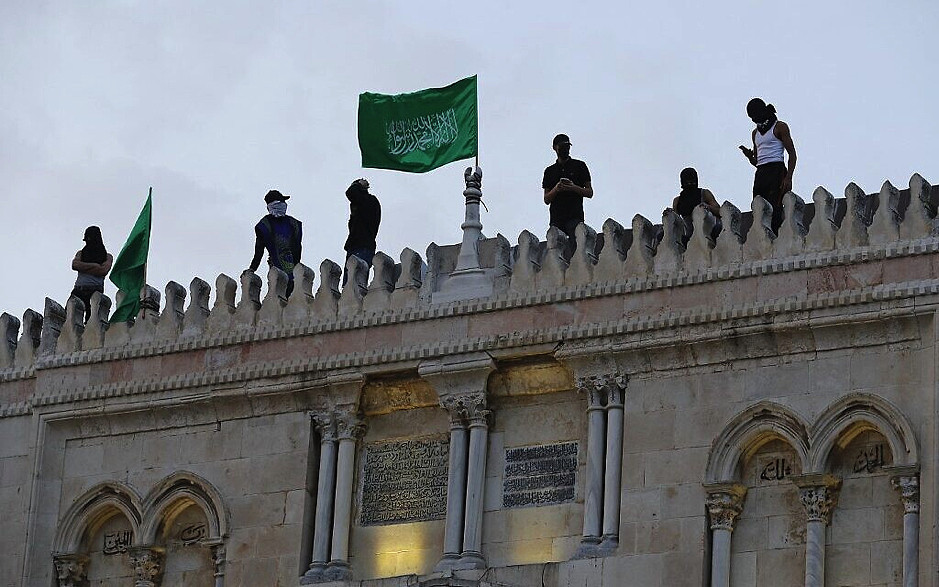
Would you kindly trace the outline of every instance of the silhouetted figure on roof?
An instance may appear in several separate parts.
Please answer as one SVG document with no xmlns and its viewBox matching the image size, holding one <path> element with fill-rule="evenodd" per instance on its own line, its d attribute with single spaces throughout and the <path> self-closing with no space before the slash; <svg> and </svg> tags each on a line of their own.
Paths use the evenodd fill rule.
<svg viewBox="0 0 939 587">
<path fill-rule="evenodd" d="M 556 162 L 545 169 L 542 183 L 545 204 L 550 205 L 550 225 L 559 228 L 568 236 L 572 251 L 576 248 L 575 231 L 577 225 L 584 221 L 583 199 L 593 197 L 590 172 L 586 164 L 582 161 L 570 157 L 571 142 L 567 134 L 558 134 L 553 138 L 552 147 L 558 156 Z"/>
<path fill-rule="evenodd" d="M 249 267 L 251 271 L 257 271 L 265 249 L 268 253 L 268 263 L 284 271 L 288 275 L 287 297 L 292 292 L 294 285 L 293 269 L 296 264 L 300 262 L 301 258 L 302 223 L 296 219 L 286 214 L 287 208 L 287 200 L 291 196 L 285 196 L 276 190 L 270 190 L 265 197 L 268 213 L 255 226 L 256 239 L 254 256 Z"/>
<path fill-rule="evenodd" d="M 95 226 L 88 226 L 85 231 L 83 238 L 85 245 L 76 255 L 72 262 L 72 269 L 78 272 L 75 284 L 71 294 L 81 299 L 84 304 L 84 322 L 89 321 L 91 310 L 91 298 L 94 292 L 104 293 L 104 280 L 112 266 L 113 258 L 106 250 L 99 227 Z"/>
<path fill-rule="evenodd" d="M 344 246 L 346 253 L 346 259 L 353 255 L 362 260 L 371 268 L 377 246 L 376 239 L 381 219 L 381 206 L 377 197 L 369 192 L 370 183 L 365 179 L 361 178 L 352 182 L 345 194 L 350 204 L 350 214 L 348 224 L 349 233 Z M 344 273 L 343 284 L 345 284 L 347 277 Z"/>
<path fill-rule="evenodd" d="M 775 106 L 767 104 L 760 98 L 752 98 L 747 105 L 747 114 L 756 125 L 752 133 L 753 150 L 743 146 L 739 147 L 747 158 L 756 168 L 753 189 L 753 196 L 763 196 L 773 207 L 772 230 L 777 233 L 783 219 L 782 197 L 792 189 L 793 175 L 797 159 L 796 152 L 788 124 L 777 119 Z M 784 152 L 788 154 L 788 167 L 784 161 Z"/>
<path fill-rule="evenodd" d="M 697 170 L 690 167 L 682 170 L 680 174 L 681 192 L 673 199 L 672 208 L 684 219 L 685 229 L 684 243 L 689 240 L 694 230 L 693 219 L 693 211 L 699 205 L 704 205 L 717 219 L 710 237 L 715 238 L 722 228 L 720 218 L 720 207 L 710 190 L 699 187 Z"/>
</svg>

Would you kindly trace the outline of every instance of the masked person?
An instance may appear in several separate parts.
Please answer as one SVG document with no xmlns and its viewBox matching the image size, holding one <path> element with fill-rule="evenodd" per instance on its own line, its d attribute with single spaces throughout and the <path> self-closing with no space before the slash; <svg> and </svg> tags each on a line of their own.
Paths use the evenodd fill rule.
<svg viewBox="0 0 939 587">
<path fill-rule="evenodd" d="M 750 163 L 756 167 L 753 189 L 753 196 L 763 196 L 773 207 L 772 230 L 777 233 L 783 221 L 782 199 L 785 193 L 791 191 L 793 175 L 797 159 L 795 147 L 787 124 L 777 119 L 775 106 L 767 104 L 760 98 L 752 98 L 747 105 L 747 114 L 756 125 L 752 133 L 753 150 L 741 145 L 740 148 Z M 788 155 L 788 167 L 784 162 L 784 150 Z"/>
<path fill-rule="evenodd" d="M 698 187 L 698 175 L 696 169 L 688 167 L 682 170 L 680 176 L 681 192 L 673 199 L 672 208 L 683 218 L 685 226 L 684 240 L 686 244 L 693 233 L 693 211 L 699 205 L 703 204 L 717 219 L 710 237 L 715 238 L 722 228 L 720 218 L 720 207 L 710 190 Z"/>
<path fill-rule="evenodd" d="M 78 297 L 84 304 L 84 322 L 87 323 L 90 317 L 91 309 L 90 301 L 94 292 L 104 293 L 104 279 L 110 270 L 112 265 L 113 259 L 104 246 L 100 230 L 98 226 L 88 226 L 85 231 L 83 238 L 85 245 L 76 255 L 72 262 L 72 269 L 78 273 L 71 295 Z"/>
<path fill-rule="evenodd" d="M 593 197 L 590 172 L 586 164 L 582 161 L 570 157 L 571 142 L 567 134 L 558 134 L 553 138 L 552 147 L 558 156 L 556 162 L 545 169 L 543 179 L 544 201 L 550 208 L 550 225 L 559 228 L 568 236 L 571 249 L 576 249 L 575 230 L 577 225 L 584 221 L 583 199 Z"/>
<path fill-rule="evenodd" d="M 264 199 L 267 205 L 268 214 L 261 219 L 255 227 L 256 240 L 254 256 L 249 267 L 251 271 L 257 271 L 264 251 L 268 251 L 268 263 L 284 271 L 288 276 L 287 296 L 291 295 L 294 285 L 293 269 L 295 265 L 301 261 L 302 222 L 286 214 L 287 208 L 286 200 L 291 196 L 285 196 L 276 190 L 269 190 Z"/>
<path fill-rule="evenodd" d="M 344 246 L 346 253 L 346 259 L 354 255 L 371 267 L 377 246 L 376 239 L 381 219 L 381 208 L 379 199 L 368 191 L 370 186 L 366 179 L 356 179 L 345 192 L 350 204 L 350 214 L 348 222 L 348 236 Z M 345 274 L 342 282 L 345 284 L 347 278 Z"/>
</svg>

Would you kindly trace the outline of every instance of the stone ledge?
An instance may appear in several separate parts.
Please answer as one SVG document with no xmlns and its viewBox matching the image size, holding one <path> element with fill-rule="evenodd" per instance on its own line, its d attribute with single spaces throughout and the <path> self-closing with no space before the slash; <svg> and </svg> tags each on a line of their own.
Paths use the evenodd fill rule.
<svg viewBox="0 0 939 587">
<path fill-rule="evenodd" d="M 907 283 L 871 286 L 858 289 L 761 303 L 717 310 L 695 310 L 674 313 L 668 316 L 630 318 L 608 322 L 539 329 L 453 341 L 339 355 L 324 358 L 287 360 L 253 364 L 223 371 L 183 374 L 160 379 L 125 381 L 47 395 L 38 395 L 29 400 L 26 408 L 20 407 L 17 413 L 29 413 L 33 406 L 47 406 L 72 402 L 127 396 L 203 386 L 245 382 L 253 379 L 321 372 L 343 368 L 398 364 L 394 368 L 399 371 L 402 363 L 443 356 L 551 343 L 655 332 L 671 328 L 771 316 L 781 319 L 786 314 L 822 309 L 877 303 L 923 295 L 939 295 L 939 279 Z M 878 307 L 868 312 L 854 312 L 849 316 L 815 318 L 823 323 L 885 318 L 885 309 Z M 893 309 L 894 314 L 912 314 L 918 306 Z M 648 345 L 651 340 L 631 342 L 626 346 Z M 812 323 L 812 318 L 790 322 L 794 325 Z M 781 320 L 775 328 L 786 329 L 789 323 Z M 316 383 L 302 382 L 304 387 L 317 387 Z M 0 418 L 5 412 L 6 406 L 0 406 Z M 740 330 L 740 324 L 733 326 L 734 330 Z M 686 343 L 692 339 L 683 338 L 681 342 Z"/>
</svg>

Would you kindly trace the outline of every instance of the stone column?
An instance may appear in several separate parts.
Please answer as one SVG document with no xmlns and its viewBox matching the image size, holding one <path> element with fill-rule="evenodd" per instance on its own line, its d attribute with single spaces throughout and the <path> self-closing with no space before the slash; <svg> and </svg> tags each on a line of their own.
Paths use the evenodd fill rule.
<svg viewBox="0 0 939 587">
<path fill-rule="evenodd" d="M 469 436 L 469 444 L 464 522 L 463 547 L 460 562 L 460 567 L 485 568 L 486 564 L 481 549 L 486 463 L 488 448 L 488 420 L 490 412 L 486 407 L 485 394 L 475 394 L 468 406 Z"/>
<path fill-rule="evenodd" d="M 899 491 L 904 508 L 903 529 L 903 587 L 918 587 L 919 527 L 920 496 L 919 485 L 919 473 L 913 473 L 894 476 L 891 481 L 895 489 Z"/>
<path fill-rule="evenodd" d="M 606 438 L 605 471 L 603 495 L 602 549 L 612 551 L 618 546 L 620 513 L 624 420 L 624 394 L 626 383 L 626 377 L 612 375 L 607 377 L 605 382 L 607 395 L 606 410 Z"/>
<path fill-rule="evenodd" d="M 477 353 L 469 355 L 458 355 L 421 363 L 418 369 L 420 376 L 431 384 L 438 395 L 442 406 L 450 412 L 450 434 L 447 509 L 443 555 L 436 567 L 437 572 L 450 569 L 485 568 L 485 560 L 481 549 L 489 417 L 486 395 L 488 377 L 496 367 L 489 354 Z"/>
<path fill-rule="evenodd" d="M 58 587 L 85 587 L 87 580 L 87 569 L 89 561 L 89 557 L 81 554 L 57 554 L 52 556 L 55 568 Z"/>
<path fill-rule="evenodd" d="M 321 440 L 316 506 L 314 524 L 314 535 L 312 557 L 309 569 L 301 580 L 301 584 L 319 583 L 329 561 L 335 487 L 337 448 L 337 431 L 335 418 L 330 414 L 318 414 L 313 416 L 313 421 Z"/>
<path fill-rule="evenodd" d="M 139 546 L 137 547 L 131 547 L 128 551 L 129 557 L 134 570 L 135 582 L 135 587 L 159 587 L 161 582 L 164 569 L 164 553 L 162 549 L 146 546 Z"/>
<path fill-rule="evenodd" d="M 463 548 L 463 528 L 466 492 L 468 447 L 467 411 L 464 402 L 452 396 L 444 399 L 442 403 L 449 413 L 450 425 L 450 435 L 446 521 L 443 556 L 434 570 L 442 571 L 453 566 L 460 558 Z"/>
<path fill-rule="evenodd" d="M 818 474 L 811 474 L 793 477 L 793 481 L 799 488 L 801 501 L 806 511 L 807 518 L 806 533 L 806 556 L 805 583 L 806 587 L 823 587 L 825 580 L 825 530 L 831 520 L 831 513 L 837 502 L 837 491 L 840 486 L 840 480 L 830 475 Z"/>
<path fill-rule="evenodd" d="M 730 583 L 731 555 L 731 538 L 736 520 L 742 511 L 747 489 L 744 485 L 727 483 L 704 485 L 707 492 L 706 504 L 712 535 L 711 560 L 711 587 L 729 587 Z"/>
<path fill-rule="evenodd" d="M 597 376 L 577 378 L 577 389 L 587 394 L 588 400 L 587 416 L 588 432 L 584 516 L 582 543 L 577 556 L 593 556 L 595 548 L 601 541 L 602 529 L 602 510 L 604 499 L 603 491 L 606 442 L 606 414 L 604 406 L 604 384 L 602 378 Z"/>
<path fill-rule="evenodd" d="M 349 538 L 350 534 L 356 447 L 357 440 L 365 431 L 365 424 L 356 414 L 343 414 L 337 418 L 338 456 L 336 485 L 335 490 L 335 509 L 333 522 L 331 555 L 325 578 L 336 581 L 352 579 L 348 561 Z"/>
</svg>

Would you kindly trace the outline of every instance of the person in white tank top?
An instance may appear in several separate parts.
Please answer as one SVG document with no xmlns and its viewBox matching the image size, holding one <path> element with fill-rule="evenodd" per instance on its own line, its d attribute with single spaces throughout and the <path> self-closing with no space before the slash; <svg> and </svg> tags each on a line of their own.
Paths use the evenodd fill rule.
<svg viewBox="0 0 939 587">
<path fill-rule="evenodd" d="M 747 114 L 757 126 L 752 133 L 752 150 L 742 145 L 739 147 L 756 170 L 753 189 L 753 197 L 761 196 L 773 206 L 772 230 L 777 233 L 784 217 L 782 205 L 783 195 L 792 190 L 792 180 L 797 159 L 796 152 L 789 127 L 786 123 L 777 119 L 775 107 L 771 104 L 766 104 L 761 98 L 753 98 L 747 105 Z M 788 154 L 788 165 L 786 164 L 784 152 Z"/>
</svg>

